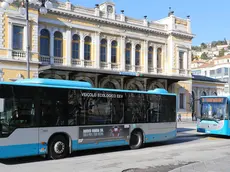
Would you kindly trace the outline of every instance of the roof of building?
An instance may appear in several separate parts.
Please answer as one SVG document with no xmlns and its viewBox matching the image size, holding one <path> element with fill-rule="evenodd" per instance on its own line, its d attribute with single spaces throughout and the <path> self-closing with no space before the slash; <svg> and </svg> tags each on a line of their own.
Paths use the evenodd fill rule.
<svg viewBox="0 0 230 172">
<path fill-rule="evenodd" d="M 200 75 L 196 75 L 192 74 L 192 80 L 202 81 L 211 82 L 223 83 L 227 83 L 227 82 L 216 79 L 209 77 Z"/>
</svg>

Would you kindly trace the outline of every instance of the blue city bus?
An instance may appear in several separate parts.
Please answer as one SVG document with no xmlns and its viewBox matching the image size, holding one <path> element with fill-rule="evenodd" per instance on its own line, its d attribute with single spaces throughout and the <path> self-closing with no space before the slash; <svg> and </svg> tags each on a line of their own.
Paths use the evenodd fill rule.
<svg viewBox="0 0 230 172">
<path fill-rule="evenodd" d="M 64 158 L 74 151 L 126 145 L 133 149 L 141 148 L 144 143 L 161 141 L 165 141 L 176 137 L 176 95 L 169 93 L 164 89 L 159 89 L 144 91 L 121 90 L 115 89 L 93 88 L 91 84 L 87 82 L 36 78 L 38 79 L 25 79 L 12 82 L 0 82 L 0 158 L 10 158 L 41 155 L 53 159 L 59 159 Z"/>
<path fill-rule="evenodd" d="M 224 96 L 203 96 L 200 98 L 201 110 L 201 114 L 200 118 L 197 119 L 197 132 L 212 134 L 219 135 L 223 135 L 230 136 L 230 130 L 229 111 L 229 103 L 230 97 Z"/>
</svg>

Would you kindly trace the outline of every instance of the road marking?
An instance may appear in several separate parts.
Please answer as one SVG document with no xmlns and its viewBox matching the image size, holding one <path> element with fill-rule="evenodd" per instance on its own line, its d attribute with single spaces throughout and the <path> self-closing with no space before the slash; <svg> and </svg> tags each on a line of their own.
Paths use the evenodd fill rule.
<svg viewBox="0 0 230 172">
<path fill-rule="evenodd" d="M 227 138 L 223 138 L 213 137 L 208 137 L 205 139 L 210 140 L 225 140 Z"/>
</svg>

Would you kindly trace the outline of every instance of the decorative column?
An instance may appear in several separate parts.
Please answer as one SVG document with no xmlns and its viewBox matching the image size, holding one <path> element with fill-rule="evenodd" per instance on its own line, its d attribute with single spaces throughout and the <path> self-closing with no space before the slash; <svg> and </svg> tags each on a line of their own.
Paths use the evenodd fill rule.
<svg viewBox="0 0 230 172">
<path fill-rule="evenodd" d="M 111 38 L 108 38 L 107 41 L 107 57 L 108 69 L 111 69 Z"/>
<path fill-rule="evenodd" d="M 183 61 L 183 65 L 185 73 L 187 76 L 188 62 L 188 55 L 187 51 L 184 52 Z"/>
<path fill-rule="evenodd" d="M 71 66 L 71 62 L 72 56 L 71 50 L 72 46 L 71 45 L 72 40 L 71 37 L 72 39 L 71 32 L 71 28 L 68 28 L 66 32 L 66 52 L 67 50 L 66 55 L 66 62 L 67 66 Z"/>
<path fill-rule="evenodd" d="M 148 42 L 146 39 L 144 42 L 144 48 L 143 46 L 144 52 L 144 72 L 147 73 L 148 73 Z"/>
<path fill-rule="evenodd" d="M 96 32 L 95 35 L 95 66 L 96 68 L 100 68 L 100 32 Z"/>
<path fill-rule="evenodd" d="M 50 36 L 50 64 L 54 64 L 54 32 L 52 28 Z"/>
<path fill-rule="evenodd" d="M 157 46 L 155 43 L 154 45 L 153 48 L 154 46 L 153 55 L 153 63 L 154 73 L 158 72 L 157 71 Z"/>
<path fill-rule="evenodd" d="M 81 33 L 80 36 L 80 58 L 81 66 L 84 67 L 84 34 Z"/>
<path fill-rule="evenodd" d="M 13 42 L 13 29 L 11 21 L 10 23 L 9 21 L 8 26 L 9 37 L 8 40 L 8 50 L 9 48 L 8 54 L 8 58 L 12 58 L 12 50 L 13 44 L 12 46 Z"/>
<path fill-rule="evenodd" d="M 131 63 L 132 71 L 135 71 L 135 43 L 133 40 L 132 44 L 131 57 Z"/>
<path fill-rule="evenodd" d="M 125 36 L 121 36 L 120 49 L 120 64 L 121 66 L 120 67 L 122 71 L 125 71 Z"/>
</svg>

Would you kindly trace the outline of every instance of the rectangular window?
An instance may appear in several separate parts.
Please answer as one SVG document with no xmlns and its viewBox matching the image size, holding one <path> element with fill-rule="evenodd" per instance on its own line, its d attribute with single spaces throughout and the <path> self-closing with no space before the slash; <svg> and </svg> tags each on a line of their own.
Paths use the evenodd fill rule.
<svg viewBox="0 0 230 172">
<path fill-rule="evenodd" d="M 184 52 L 183 51 L 179 51 L 179 69 L 184 69 Z"/>
<path fill-rule="evenodd" d="M 224 68 L 224 75 L 228 75 L 228 71 L 229 69 L 228 68 Z"/>
<path fill-rule="evenodd" d="M 222 68 L 219 68 L 215 71 L 217 71 L 217 74 L 221 74 L 222 70 Z"/>
<path fill-rule="evenodd" d="M 130 65 L 131 63 L 131 51 L 130 50 L 126 50 L 126 65 Z"/>
<path fill-rule="evenodd" d="M 215 74 L 215 70 L 210 70 L 210 76 L 216 75 Z"/>
<path fill-rule="evenodd" d="M 135 65 L 138 66 L 140 65 L 140 52 L 138 51 L 136 51 L 135 56 Z"/>
<path fill-rule="evenodd" d="M 180 93 L 179 100 L 179 105 L 180 109 L 184 109 L 184 94 L 182 93 Z"/>
<path fill-rule="evenodd" d="M 105 46 L 101 46 L 100 51 L 100 56 L 101 60 L 100 58 L 101 62 L 106 62 L 106 52 L 107 54 L 106 47 Z"/>
<path fill-rule="evenodd" d="M 15 129 L 20 128 L 36 127 L 37 125 L 36 110 L 36 89 L 38 88 L 32 87 L 13 86 L 9 85 L 1 85 L 0 88 L 0 100 L 1 104 L 0 119 L 0 138 L 3 137 L 8 137 Z"/>
<path fill-rule="evenodd" d="M 13 28 L 13 49 L 16 50 L 23 50 L 23 37 L 24 27 L 20 26 L 18 26 L 14 25 Z"/>
<path fill-rule="evenodd" d="M 72 42 L 72 58 L 75 59 L 79 59 L 79 43 L 74 42 L 73 44 Z"/>
<path fill-rule="evenodd" d="M 111 52 L 111 61 L 112 63 L 116 63 L 116 58 L 117 60 L 116 55 L 117 57 L 117 52 L 115 51 L 117 51 L 116 47 L 112 47 Z"/>
<path fill-rule="evenodd" d="M 91 58 L 90 54 L 91 52 L 91 46 L 89 44 L 85 44 L 84 47 L 84 59 L 86 60 L 90 60 Z"/>
<path fill-rule="evenodd" d="M 62 57 L 63 56 L 62 53 L 62 40 L 54 40 L 54 56 L 57 57 Z"/>
<path fill-rule="evenodd" d="M 153 54 L 149 52 L 148 55 L 148 67 L 153 67 Z"/>
<path fill-rule="evenodd" d="M 117 124 L 123 124 L 124 122 L 124 114 L 123 95 L 122 93 L 118 93 L 99 91 L 87 91 L 75 90 L 71 90 L 70 89 L 68 98 L 69 102 L 69 107 L 73 110 L 69 111 L 71 112 L 70 116 L 74 115 L 78 117 L 77 124 L 80 125 L 96 125 Z"/>
<path fill-rule="evenodd" d="M 49 56 L 50 53 L 49 48 L 49 44 L 50 46 L 49 41 L 49 36 L 48 38 L 42 37 L 40 39 L 40 54 L 45 56 Z"/>
</svg>

